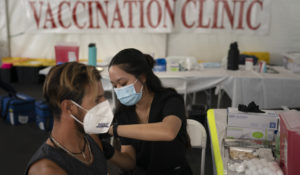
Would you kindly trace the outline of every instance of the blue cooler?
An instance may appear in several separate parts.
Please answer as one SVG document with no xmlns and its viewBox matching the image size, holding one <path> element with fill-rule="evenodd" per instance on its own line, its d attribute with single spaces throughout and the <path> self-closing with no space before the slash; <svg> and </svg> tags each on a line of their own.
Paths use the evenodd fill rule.
<svg viewBox="0 0 300 175">
<path fill-rule="evenodd" d="M 53 116 L 49 107 L 45 101 L 36 101 L 35 103 L 36 121 L 37 126 L 42 130 L 47 131 L 51 131 L 53 126 Z"/>
<path fill-rule="evenodd" d="M 11 124 L 12 125 L 26 124 L 27 123 L 35 120 L 35 106 L 34 108 L 35 99 L 31 97 L 24 94 L 17 93 L 16 96 L 11 96 L 13 97 L 7 96 L 1 96 L 0 99 L 1 105 L 0 103 L 1 113 L 1 117 Z"/>
</svg>

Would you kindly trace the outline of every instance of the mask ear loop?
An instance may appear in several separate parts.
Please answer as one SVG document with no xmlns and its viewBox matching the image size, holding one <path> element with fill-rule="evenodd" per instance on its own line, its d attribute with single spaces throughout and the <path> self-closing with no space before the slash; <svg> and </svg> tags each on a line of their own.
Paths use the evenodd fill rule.
<svg viewBox="0 0 300 175">
<path fill-rule="evenodd" d="M 87 110 L 72 100 L 71 100 L 73 104 L 82 109 L 86 111 L 87 112 L 89 110 Z"/>
<path fill-rule="evenodd" d="M 118 88 L 114 88 L 114 90 L 118 90 L 123 89 L 129 86 L 133 86 L 132 85 L 134 86 L 138 79 L 137 79 L 132 83 L 123 87 Z M 74 101 L 74 103 L 75 103 L 75 102 Z"/>
<path fill-rule="evenodd" d="M 79 123 L 83 125 L 83 122 L 82 122 L 78 119 L 72 114 L 70 116 Z"/>
<path fill-rule="evenodd" d="M 79 123 L 83 125 L 83 122 L 82 122 L 72 114 L 71 113 L 71 117 Z M 87 113 L 87 110 L 82 107 L 78 104 L 72 100 L 71 101 L 72 103 L 78 107 L 86 111 Z"/>
<path fill-rule="evenodd" d="M 142 86 L 139 93 L 142 93 L 143 91 L 143 86 L 145 85 L 142 85 Z"/>
<path fill-rule="evenodd" d="M 143 86 L 144 86 L 142 82 L 139 80 L 141 82 L 142 86 L 140 89 L 140 90 L 139 94 L 140 93 L 144 92 L 141 90 L 143 90 Z M 138 79 L 135 79 L 137 80 L 133 83 L 135 84 L 136 83 Z"/>
</svg>

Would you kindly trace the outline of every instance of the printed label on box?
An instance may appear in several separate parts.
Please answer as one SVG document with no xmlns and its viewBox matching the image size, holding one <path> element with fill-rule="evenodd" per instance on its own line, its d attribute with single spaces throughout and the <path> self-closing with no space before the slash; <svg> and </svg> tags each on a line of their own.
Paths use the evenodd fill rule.
<svg viewBox="0 0 300 175">
<path fill-rule="evenodd" d="M 238 111 L 238 109 L 236 108 L 228 108 L 228 126 L 237 127 L 251 128 L 264 129 L 277 129 L 278 127 L 278 122 L 279 118 L 277 114 L 273 111 L 265 111 L 265 113 L 250 113 Z"/>
<path fill-rule="evenodd" d="M 227 127 L 227 136 L 228 138 L 245 139 L 263 140 L 269 140 L 269 141 L 273 140 L 274 136 L 274 131 L 276 130 L 268 129 L 255 129 L 251 128 L 233 127 Z"/>
</svg>

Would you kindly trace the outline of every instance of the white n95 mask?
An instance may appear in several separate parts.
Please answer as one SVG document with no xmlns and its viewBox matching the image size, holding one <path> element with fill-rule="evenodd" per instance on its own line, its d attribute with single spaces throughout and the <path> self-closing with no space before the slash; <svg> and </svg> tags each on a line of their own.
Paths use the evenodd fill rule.
<svg viewBox="0 0 300 175">
<path fill-rule="evenodd" d="M 85 133 L 90 134 L 94 134 L 107 133 L 110 127 L 111 123 L 113 119 L 113 114 L 109 103 L 108 100 L 106 100 L 98 104 L 89 110 L 84 109 L 83 107 L 76 103 L 77 102 L 72 101 L 75 105 L 84 110 L 87 111 L 83 120 L 83 122 L 79 121 L 75 116 L 71 114 L 71 117 L 81 124 L 83 125 Z"/>
</svg>

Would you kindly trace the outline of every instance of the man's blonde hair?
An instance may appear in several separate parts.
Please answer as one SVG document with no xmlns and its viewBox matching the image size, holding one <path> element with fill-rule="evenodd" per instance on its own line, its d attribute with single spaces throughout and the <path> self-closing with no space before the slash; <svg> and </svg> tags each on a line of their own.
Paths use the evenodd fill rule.
<svg viewBox="0 0 300 175">
<path fill-rule="evenodd" d="M 61 111 L 61 107 L 60 105 L 63 100 L 67 99 L 72 100 L 80 104 L 81 104 L 83 98 L 86 90 L 87 86 L 91 85 L 96 82 L 101 80 L 100 74 L 94 66 L 88 66 L 80 63 L 74 62 L 70 62 L 59 65 L 54 66 L 49 72 L 44 83 L 43 90 L 43 95 L 51 109 L 55 118 L 60 120 Z"/>
</svg>

